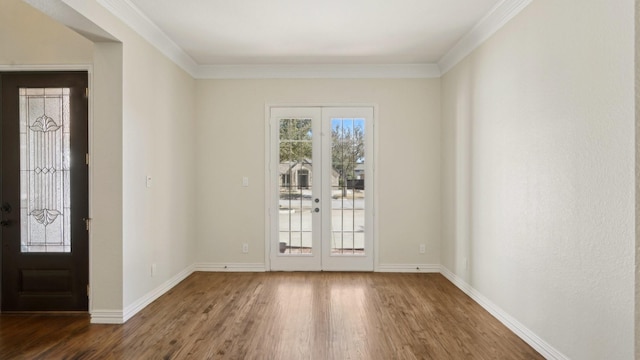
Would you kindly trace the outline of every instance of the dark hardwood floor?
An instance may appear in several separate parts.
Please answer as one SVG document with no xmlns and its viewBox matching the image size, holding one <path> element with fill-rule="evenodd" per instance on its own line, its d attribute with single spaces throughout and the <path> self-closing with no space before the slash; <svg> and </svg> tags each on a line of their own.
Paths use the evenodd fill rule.
<svg viewBox="0 0 640 360">
<path fill-rule="evenodd" d="M 196 272 L 123 325 L 91 325 L 88 317 L 38 316 L 18 316 L 4 315 L 0 317 L 0 359 L 543 359 L 540 355 L 453 285 L 440 274 L 326 273 L 208 273 Z"/>
</svg>

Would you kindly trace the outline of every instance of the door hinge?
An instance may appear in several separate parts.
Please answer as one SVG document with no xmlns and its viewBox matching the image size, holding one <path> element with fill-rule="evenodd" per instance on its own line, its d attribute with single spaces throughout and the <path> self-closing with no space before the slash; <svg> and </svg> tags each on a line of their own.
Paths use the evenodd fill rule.
<svg viewBox="0 0 640 360">
<path fill-rule="evenodd" d="M 86 165 L 89 165 L 90 160 L 90 156 L 89 153 L 86 153 L 85 156 L 85 161 Z"/>
<path fill-rule="evenodd" d="M 86 287 L 87 295 L 88 296 L 90 296 L 90 286 L 88 283 Z"/>
<path fill-rule="evenodd" d="M 83 222 L 84 221 L 86 226 L 86 230 L 89 231 L 90 227 L 90 221 L 93 219 L 89 218 L 83 218 Z"/>
</svg>

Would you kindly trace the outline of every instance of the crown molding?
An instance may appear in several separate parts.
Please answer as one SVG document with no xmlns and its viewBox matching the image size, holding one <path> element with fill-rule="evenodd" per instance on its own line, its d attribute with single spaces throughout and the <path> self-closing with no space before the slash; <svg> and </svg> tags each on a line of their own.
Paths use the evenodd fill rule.
<svg viewBox="0 0 640 360">
<path fill-rule="evenodd" d="M 196 77 L 200 79 L 253 79 L 286 78 L 438 78 L 441 74 L 437 64 L 320 64 L 316 65 L 298 64 L 274 64 L 272 65 L 200 65 L 199 70 Z"/>
<path fill-rule="evenodd" d="M 503 0 L 495 6 L 463 37 L 439 60 L 438 64 L 442 74 L 446 73 L 500 29 L 510 20 L 522 11 L 526 7 L 534 0 Z"/>
<path fill-rule="evenodd" d="M 213 65 L 199 65 L 138 8 L 128 0 L 95 0 L 148 41 L 162 53 L 196 79 L 303 78 L 437 78 L 447 72 L 501 28 L 512 18 L 534 0 L 503 0 L 495 6 L 451 49 L 435 64 L 320 64 L 316 65 L 304 64 Z"/>
<path fill-rule="evenodd" d="M 98 3 L 103 6 L 155 47 L 162 53 L 174 62 L 180 67 L 195 78 L 198 71 L 198 64 L 180 47 L 137 7 L 128 0 L 97 0 Z"/>
<path fill-rule="evenodd" d="M 96 0 L 100 4 L 158 49 L 162 53 L 196 79 L 242 79 L 257 78 L 261 79 L 274 78 L 438 78 L 441 74 L 437 64 L 320 64 L 316 65 L 302 64 L 269 64 L 247 65 L 199 65 L 135 5 L 128 0 Z"/>
</svg>

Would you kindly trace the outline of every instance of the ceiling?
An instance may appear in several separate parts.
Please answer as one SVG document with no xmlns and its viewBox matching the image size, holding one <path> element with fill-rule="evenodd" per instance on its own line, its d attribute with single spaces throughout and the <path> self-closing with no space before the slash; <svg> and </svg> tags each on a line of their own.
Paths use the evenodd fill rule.
<svg viewBox="0 0 640 360">
<path fill-rule="evenodd" d="M 128 0 L 131 4 L 150 20 L 180 48 L 199 65 L 305 64 L 435 64 L 502 1 L 498 0 L 235 0 Z"/>
</svg>

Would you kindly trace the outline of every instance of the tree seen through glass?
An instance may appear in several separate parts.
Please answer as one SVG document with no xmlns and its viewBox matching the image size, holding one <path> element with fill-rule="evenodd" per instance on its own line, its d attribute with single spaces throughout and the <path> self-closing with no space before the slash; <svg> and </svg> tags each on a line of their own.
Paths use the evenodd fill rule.
<svg viewBox="0 0 640 360">
<path fill-rule="evenodd" d="M 344 186 L 349 181 L 358 179 L 360 175 L 356 174 L 357 165 L 364 163 L 365 152 L 364 139 L 364 119 L 332 119 L 331 125 L 332 147 L 332 167 L 340 176 L 340 186 Z"/>
</svg>

